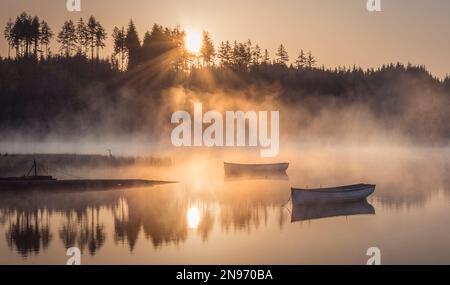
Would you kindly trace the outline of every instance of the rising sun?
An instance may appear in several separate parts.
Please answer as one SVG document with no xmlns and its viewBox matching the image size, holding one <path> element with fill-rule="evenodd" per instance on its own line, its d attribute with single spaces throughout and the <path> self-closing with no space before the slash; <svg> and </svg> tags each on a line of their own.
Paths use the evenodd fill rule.
<svg viewBox="0 0 450 285">
<path fill-rule="evenodd" d="M 186 44 L 186 49 L 190 52 L 196 54 L 197 54 L 200 52 L 202 43 L 202 38 L 201 33 L 200 33 L 196 31 L 188 31 L 186 34 L 185 42 Z"/>
</svg>

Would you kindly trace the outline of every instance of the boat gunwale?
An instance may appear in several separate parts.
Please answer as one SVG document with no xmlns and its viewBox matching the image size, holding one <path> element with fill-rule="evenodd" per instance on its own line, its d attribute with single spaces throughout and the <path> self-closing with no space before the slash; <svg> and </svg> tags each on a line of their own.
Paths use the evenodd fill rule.
<svg viewBox="0 0 450 285">
<path fill-rule="evenodd" d="M 299 191 L 303 192 L 316 193 L 336 193 L 351 192 L 355 192 L 359 191 L 368 190 L 377 186 L 373 184 L 355 184 L 353 185 L 341 186 L 337 187 L 319 188 L 313 189 L 309 189 L 295 188 L 293 187 L 291 188 L 292 192 Z"/>
<path fill-rule="evenodd" d="M 240 166 L 247 167 L 264 166 L 289 166 L 289 163 L 276 163 L 258 164 L 250 164 L 232 163 L 224 162 L 224 165 L 227 166 Z"/>
</svg>

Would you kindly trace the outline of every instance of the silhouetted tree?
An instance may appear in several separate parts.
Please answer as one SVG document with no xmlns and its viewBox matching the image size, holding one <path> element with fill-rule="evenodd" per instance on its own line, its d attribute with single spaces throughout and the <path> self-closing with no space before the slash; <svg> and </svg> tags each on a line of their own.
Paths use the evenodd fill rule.
<svg viewBox="0 0 450 285">
<path fill-rule="evenodd" d="M 138 65 L 139 61 L 139 57 L 140 51 L 141 46 L 138 34 L 135 26 L 132 20 L 130 20 L 126 36 L 126 46 L 128 54 L 128 69 L 130 69 Z"/>
<path fill-rule="evenodd" d="M 27 58 L 30 54 L 30 49 L 33 39 L 33 28 L 32 26 L 33 18 L 26 13 L 24 12 L 19 15 L 16 19 L 12 28 L 11 33 L 12 38 L 11 41 L 16 49 L 16 56 L 18 57 L 22 56 Z"/>
<path fill-rule="evenodd" d="M 5 39 L 7 40 L 8 46 L 8 58 L 10 58 L 10 52 L 12 48 L 15 48 L 17 58 L 34 56 L 37 60 L 39 51 L 42 59 L 42 46 L 48 38 L 48 42 L 51 37 L 49 33 L 50 29 L 44 21 L 40 22 L 38 17 L 32 17 L 24 12 L 19 15 L 14 22 L 10 18 L 7 23 L 4 32 Z"/>
<path fill-rule="evenodd" d="M 20 37 L 23 43 L 24 47 L 23 52 L 23 56 L 28 57 L 30 54 L 30 49 L 32 38 L 32 26 L 31 28 L 32 17 L 27 14 L 24 12 L 18 17 L 19 23 L 18 28 Z"/>
<path fill-rule="evenodd" d="M 271 64 L 270 63 L 270 58 L 269 53 L 267 49 L 265 49 L 263 58 L 263 62 L 261 62 L 265 65 Z"/>
<path fill-rule="evenodd" d="M 203 61 L 206 66 L 210 66 L 214 63 L 215 55 L 215 50 L 214 45 L 210 36 L 208 32 L 204 31 L 203 33 L 202 46 L 200 52 L 200 56 L 202 57 Z"/>
<path fill-rule="evenodd" d="M 256 44 L 252 52 L 252 65 L 257 66 L 261 64 L 263 59 L 262 52 L 260 46 L 257 44 Z"/>
<path fill-rule="evenodd" d="M 30 28 L 30 35 L 31 41 L 33 45 L 33 55 L 37 60 L 38 49 L 41 35 L 40 22 L 38 17 L 33 17 Z"/>
<path fill-rule="evenodd" d="M 86 24 L 84 22 L 83 18 L 80 18 L 77 24 L 77 30 L 78 54 L 85 56 L 89 48 L 89 36 Z"/>
<path fill-rule="evenodd" d="M 57 41 L 61 44 L 60 50 L 65 53 L 66 58 L 71 56 L 73 51 L 76 51 L 77 43 L 77 35 L 75 26 L 72 20 L 70 20 L 65 22 L 59 34 L 58 35 Z"/>
<path fill-rule="evenodd" d="M 303 69 L 307 67 L 308 66 L 307 59 L 303 50 L 301 50 L 300 54 L 296 60 L 295 63 L 297 69 Z"/>
<path fill-rule="evenodd" d="M 235 69 L 240 70 L 247 70 L 248 67 L 251 61 L 251 54 L 248 43 L 238 43 L 236 40 L 234 43 L 232 57 L 232 65 Z"/>
<path fill-rule="evenodd" d="M 312 54 L 311 51 L 309 51 L 307 59 L 307 65 L 309 69 L 311 69 L 315 67 L 316 62 L 317 62 L 315 58 Z"/>
<path fill-rule="evenodd" d="M 49 50 L 48 46 L 50 43 L 50 42 L 54 35 L 47 22 L 43 21 L 42 21 L 40 27 L 41 25 L 41 30 L 40 34 L 41 34 L 40 42 L 41 48 L 40 47 L 41 53 L 41 59 L 43 59 L 43 53 L 44 55 L 43 48 L 45 45 L 45 54 L 48 59 L 48 50 Z"/>
<path fill-rule="evenodd" d="M 152 39 L 151 38 L 151 34 L 148 30 L 147 32 L 145 32 L 142 43 L 142 48 L 149 48 L 151 44 Z"/>
<path fill-rule="evenodd" d="M 230 66 L 231 64 L 232 56 L 232 52 L 233 52 L 229 41 L 225 41 L 227 42 L 221 42 L 218 53 L 218 57 L 220 60 L 220 62 L 221 66 L 226 67 Z"/>
<path fill-rule="evenodd" d="M 105 41 L 107 37 L 107 34 L 104 28 L 100 23 L 101 22 L 97 22 L 96 25 L 95 41 L 96 51 L 96 57 L 98 61 L 99 59 L 99 50 L 104 48 L 105 46 Z"/>
<path fill-rule="evenodd" d="M 10 17 L 4 29 L 4 36 L 7 41 L 8 45 L 8 59 L 10 59 L 10 56 L 11 50 L 14 46 L 14 38 L 13 31 L 14 23 Z"/>
<path fill-rule="evenodd" d="M 172 32 L 172 39 L 174 43 L 175 51 L 175 59 L 173 63 L 174 69 L 177 72 L 183 72 L 188 70 L 188 64 L 189 56 L 185 46 L 185 32 L 181 30 L 179 26 L 177 26 Z"/>
<path fill-rule="evenodd" d="M 22 54 L 23 46 L 24 46 L 22 42 L 23 42 L 23 29 L 22 24 L 20 21 L 19 17 L 17 17 L 13 26 L 12 34 L 13 40 L 13 44 L 16 51 L 16 58 L 20 57 Z"/>
<path fill-rule="evenodd" d="M 276 63 L 282 65 L 286 66 L 289 61 L 289 57 L 287 52 L 283 44 L 281 44 L 277 50 L 276 57 L 277 55 L 276 62 Z"/>
<path fill-rule="evenodd" d="M 123 27 L 120 29 L 116 27 L 115 26 L 113 33 L 112 38 L 113 36 L 114 50 L 114 55 L 118 56 L 120 60 L 120 70 L 124 71 L 125 60 L 127 55 L 126 38 L 125 28 Z"/>
<path fill-rule="evenodd" d="M 146 32 L 144 36 L 142 47 L 142 52 L 140 60 L 144 62 L 152 61 L 160 56 L 167 51 L 166 40 L 166 36 L 164 32 L 164 28 L 160 25 L 154 24 L 152 28 L 151 32 Z"/>
<path fill-rule="evenodd" d="M 246 60 L 248 61 L 248 65 L 250 66 L 252 62 L 252 58 L 253 48 L 252 43 L 250 39 L 249 38 L 245 44 L 246 50 Z"/>
<path fill-rule="evenodd" d="M 90 51 L 91 57 L 90 57 L 93 62 L 94 59 L 94 52 L 95 48 L 97 45 L 97 32 L 98 26 L 97 28 L 98 23 L 94 17 L 90 16 L 86 27 L 87 37 L 87 43 L 89 47 Z"/>
</svg>

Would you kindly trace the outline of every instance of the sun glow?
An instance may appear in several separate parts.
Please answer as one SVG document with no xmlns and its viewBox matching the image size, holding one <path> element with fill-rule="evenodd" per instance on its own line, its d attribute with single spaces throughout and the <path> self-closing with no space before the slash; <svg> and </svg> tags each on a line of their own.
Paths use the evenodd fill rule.
<svg viewBox="0 0 450 285">
<path fill-rule="evenodd" d="M 190 229 L 197 229 L 200 223 L 200 211 L 198 207 L 190 207 L 187 213 L 187 219 L 188 225 Z"/>
<path fill-rule="evenodd" d="M 189 31 L 186 33 L 185 42 L 187 51 L 191 52 L 192 53 L 197 54 L 200 52 L 202 43 L 202 36 L 200 32 L 194 31 Z"/>
</svg>

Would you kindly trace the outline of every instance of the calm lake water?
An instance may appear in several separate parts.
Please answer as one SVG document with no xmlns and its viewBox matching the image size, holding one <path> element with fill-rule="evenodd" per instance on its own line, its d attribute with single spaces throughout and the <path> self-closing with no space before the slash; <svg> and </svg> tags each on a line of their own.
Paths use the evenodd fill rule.
<svg viewBox="0 0 450 285">
<path fill-rule="evenodd" d="M 81 264 L 366 264 L 366 250 L 371 247 L 381 248 L 383 264 L 450 264 L 450 153 L 448 149 L 370 149 L 306 150 L 284 155 L 285 160 L 291 162 L 287 179 L 270 179 L 230 180 L 224 179 L 221 156 L 199 156 L 167 168 L 103 170 L 84 172 L 97 176 L 129 177 L 132 172 L 136 178 L 154 178 L 178 180 L 178 184 L 161 185 L 149 188 L 102 192 L 12 195 L 0 194 L 0 264 L 66 264 L 66 248 L 76 246 L 82 250 Z M 337 207 L 293 207 L 289 202 L 291 187 L 315 187 L 357 183 L 364 182 L 377 184 L 376 193 L 367 202 Z"/>
</svg>

